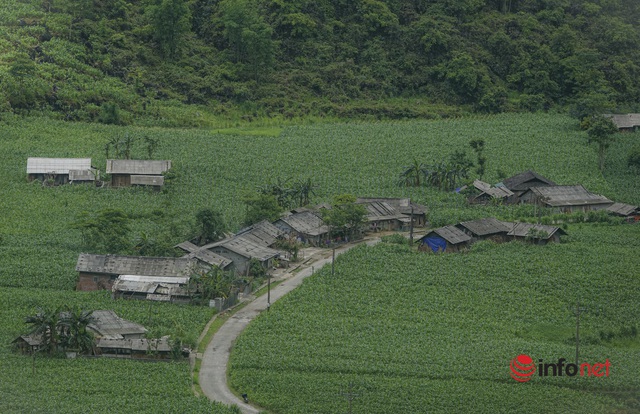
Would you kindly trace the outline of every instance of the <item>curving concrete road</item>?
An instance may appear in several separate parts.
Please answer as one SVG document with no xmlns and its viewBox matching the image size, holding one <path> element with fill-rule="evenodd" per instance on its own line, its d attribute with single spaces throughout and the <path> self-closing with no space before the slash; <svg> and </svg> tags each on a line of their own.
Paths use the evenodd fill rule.
<svg viewBox="0 0 640 414">
<path fill-rule="evenodd" d="M 257 315 L 267 309 L 267 295 L 262 295 L 254 300 L 238 311 L 221 326 L 208 345 L 203 355 L 199 375 L 199 383 L 203 392 L 209 399 L 229 405 L 237 405 L 246 414 L 256 414 L 262 411 L 244 402 L 231 392 L 227 384 L 227 370 L 231 349 L 236 338 Z M 296 275 L 286 274 L 285 280 L 271 290 L 271 304 L 300 285 L 304 279 L 312 274 L 313 268 L 318 269 L 325 265 L 331 263 L 331 251 L 324 251 L 329 257 L 309 261 Z M 336 255 L 344 253 L 358 244 L 352 244 L 336 249 Z M 368 245 L 373 245 L 380 241 L 378 237 L 363 241 Z"/>
</svg>

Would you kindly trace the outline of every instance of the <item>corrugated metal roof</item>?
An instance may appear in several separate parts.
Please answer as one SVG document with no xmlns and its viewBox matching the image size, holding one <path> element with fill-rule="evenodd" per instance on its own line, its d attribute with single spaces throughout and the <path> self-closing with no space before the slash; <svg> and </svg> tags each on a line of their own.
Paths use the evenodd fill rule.
<svg viewBox="0 0 640 414">
<path fill-rule="evenodd" d="M 187 252 L 193 252 L 197 251 L 201 249 L 201 247 L 189 241 L 185 241 L 175 246 L 173 246 L 181 249 Z"/>
<path fill-rule="evenodd" d="M 90 169 L 86 170 L 79 170 L 71 169 L 73 170 L 69 170 L 69 181 L 95 181 L 96 179 L 96 175 L 95 171 Z"/>
<path fill-rule="evenodd" d="M 329 232 L 329 229 L 322 219 L 312 212 L 302 212 L 278 219 L 287 224 L 297 232 L 306 235 L 315 236 L 325 234 Z"/>
<path fill-rule="evenodd" d="M 512 191 L 523 191 L 535 186 L 554 186 L 557 184 L 552 181 L 548 179 L 533 171 L 530 170 L 511 177 L 504 180 L 503 183 L 505 187 Z"/>
<path fill-rule="evenodd" d="M 171 168 L 171 160 L 107 160 L 106 171 L 107 174 L 120 174 L 143 175 L 160 175 Z"/>
<path fill-rule="evenodd" d="M 392 207 L 398 212 L 405 215 L 410 215 L 413 207 L 413 214 L 418 215 L 425 214 L 427 210 L 426 206 L 411 202 L 411 198 L 378 198 L 362 197 L 358 197 L 355 203 L 362 204 L 377 202 L 382 202 L 386 203 Z"/>
<path fill-rule="evenodd" d="M 45 174 L 49 173 L 62 174 L 69 174 L 70 170 L 91 170 L 91 158 L 44 158 L 30 157 L 27 161 L 27 174 Z"/>
<path fill-rule="evenodd" d="M 134 351 L 148 351 L 169 352 L 171 349 L 168 335 L 159 339 L 148 339 L 144 338 L 138 339 L 99 339 L 96 343 L 96 347 L 102 349 L 128 349 Z"/>
<path fill-rule="evenodd" d="M 628 216 L 638 214 L 640 207 L 622 203 L 615 203 L 610 206 L 606 208 L 606 210 L 617 215 L 624 216 Z"/>
<path fill-rule="evenodd" d="M 364 206 L 367 212 L 367 218 L 369 221 L 392 220 L 397 220 L 404 217 L 403 215 L 393 208 L 389 203 L 376 201 L 374 202 L 363 203 Z"/>
<path fill-rule="evenodd" d="M 472 233 L 477 236 L 484 236 L 493 234 L 506 233 L 510 230 L 503 222 L 498 220 L 494 218 L 484 218 L 476 220 L 461 222 L 458 226 L 464 227 Z"/>
<path fill-rule="evenodd" d="M 131 185 L 135 185 L 161 186 L 164 185 L 164 176 L 158 175 L 131 175 Z"/>
<path fill-rule="evenodd" d="M 457 244 L 467 242 L 471 240 L 471 236 L 463 232 L 463 231 L 452 225 L 448 225 L 450 226 L 446 226 L 432 230 L 422 237 L 422 239 L 428 237 L 433 233 L 437 234 L 451 244 Z"/>
<path fill-rule="evenodd" d="M 241 236 L 254 242 L 260 244 L 267 246 L 272 246 L 277 240 L 281 236 L 285 233 L 267 220 L 264 220 L 246 228 L 240 230 L 235 236 Z"/>
<path fill-rule="evenodd" d="M 565 206 L 576 206 L 613 203 L 612 201 L 601 195 L 594 194 L 588 191 L 581 185 L 576 185 L 572 186 L 564 186 L 534 187 L 530 189 L 542 203 L 554 207 Z"/>
<path fill-rule="evenodd" d="M 513 228 L 509 231 L 508 236 L 523 237 L 527 237 L 530 233 L 531 229 L 538 231 L 543 231 L 547 233 L 547 236 L 542 238 L 543 240 L 549 239 L 552 235 L 559 231 L 562 234 L 566 234 L 566 232 L 558 227 L 546 225 L 525 223 L 514 223 Z"/>
<path fill-rule="evenodd" d="M 186 258 L 195 258 L 207 264 L 219 267 L 221 269 L 225 268 L 232 263 L 232 260 L 228 259 L 213 252 L 203 247 L 195 251 L 184 256 Z"/>
<path fill-rule="evenodd" d="M 243 236 L 235 236 L 215 243 L 210 244 L 203 246 L 203 248 L 212 249 L 219 247 L 225 248 L 237 254 L 247 258 L 254 258 L 260 261 L 265 261 L 269 259 L 280 255 L 281 252 L 256 243 L 248 239 L 243 238 Z"/>
<path fill-rule="evenodd" d="M 121 318 L 112 310 L 96 310 L 91 313 L 92 321 L 88 326 L 100 336 L 107 336 L 113 338 L 119 338 L 129 335 L 137 335 L 146 333 L 148 331 L 141 325 Z"/>
<path fill-rule="evenodd" d="M 80 254 L 77 262 L 76 271 L 81 272 L 120 275 L 126 274 L 131 275 L 160 276 L 187 276 L 195 265 L 194 259 L 184 258 L 152 257 L 84 254 Z"/>
<path fill-rule="evenodd" d="M 640 127 L 640 114 L 634 113 L 629 114 L 606 114 L 603 116 L 610 118 L 616 126 L 616 127 L 620 129 L 625 128 L 629 128 Z"/>
</svg>

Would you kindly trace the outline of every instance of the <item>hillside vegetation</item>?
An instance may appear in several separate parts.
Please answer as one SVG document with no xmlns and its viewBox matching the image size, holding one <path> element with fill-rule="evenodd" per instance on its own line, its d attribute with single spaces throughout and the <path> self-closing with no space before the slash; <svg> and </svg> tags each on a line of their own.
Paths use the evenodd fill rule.
<svg viewBox="0 0 640 414">
<path fill-rule="evenodd" d="M 67 120 L 97 121 L 116 124 L 203 125 L 222 118 L 249 121 L 264 117 L 283 120 L 299 116 L 401 118 L 449 116 L 471 111 L 491 112 L 544 110 L 554 106 L 568 107 L 578 117 L 595 111 L 638 110 L 640 65 L 640 2 L 628 0 L 431 0 L 290 1 L 272 0 L 0 0 L 0 112 L 43 114 Z M 182 107 L 186 104 L 200 105 L 198 109 Z"/>
</svg>

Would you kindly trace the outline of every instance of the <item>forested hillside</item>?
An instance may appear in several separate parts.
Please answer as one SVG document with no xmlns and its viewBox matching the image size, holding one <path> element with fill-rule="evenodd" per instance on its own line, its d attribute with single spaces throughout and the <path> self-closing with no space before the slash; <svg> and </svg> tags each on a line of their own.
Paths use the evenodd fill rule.
<svg viewBox="0 0 640 414">
<path fill-rule="evenodd" d="M 190 104 L 204 105 L 211 112 L 223 115 L 237 107 L 250 116 L 351 116 L 370 115 L 391 118 L 447 115 L 459 110 L 486 112 L 544 110 L 558 105 L 578 116 L 594 111 L 637 110 L 640 99 L 640 1 L 631 0 L 220 0 L 0 0 L 0 112 L 41 112 L 62 119 L 125 124 L 141 117 L 163 117 L 160 108 Z"/>
</svg>

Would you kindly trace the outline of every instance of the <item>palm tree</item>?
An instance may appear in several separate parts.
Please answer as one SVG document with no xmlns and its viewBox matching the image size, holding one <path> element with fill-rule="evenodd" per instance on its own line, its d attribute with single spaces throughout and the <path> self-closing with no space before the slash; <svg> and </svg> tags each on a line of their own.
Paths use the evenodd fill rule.
<svg viewBox="0 0 640 414">
<path fill-rule="evenodd" d="M 303 180 L 297 181 L 294 185 L 292 189 L 292 197 L 297 197 L 299 202 L 299 206 L 307 206 L 310 202 L 310 197 L 316 195 L 314 190 L 318 187 L 313 184 L 311 178 L 306 179 L 308 180 Z"/>
<path fill-rule="evenodd" d="M 61 329 L 61 343 L 64 348 L 74 350 L 80 352 L 85 352 L 90 351 L 93 347 L 93 335 L 87 329 L 88 325 L 93 321 L 92 311 L 83 310 L 78 307 L 68 308 L 62 315 L 59 322 Z"/>
<path fill-rule="evenodd" d="M 35 335 L 40 336 L 42 343 L 40 350 L 53 354 L 57 352 L 59 340 L 59 328 L 60 306 L 54 310 L 39 308 L 37 314 L 25 317 L 25 323 L 32 325 L 28 335 Z"/>
<path fill-rule="evenodd" d="M 413 186 L 417 187 L 421 185 L 421 178 L 429 173 L 425 164 L 421 163 L 420 164 L 415 158 L 412 165 L 404 167 L 404 171 L 400 175 L 399 185 L 404 186 Z"/>
</svg>

